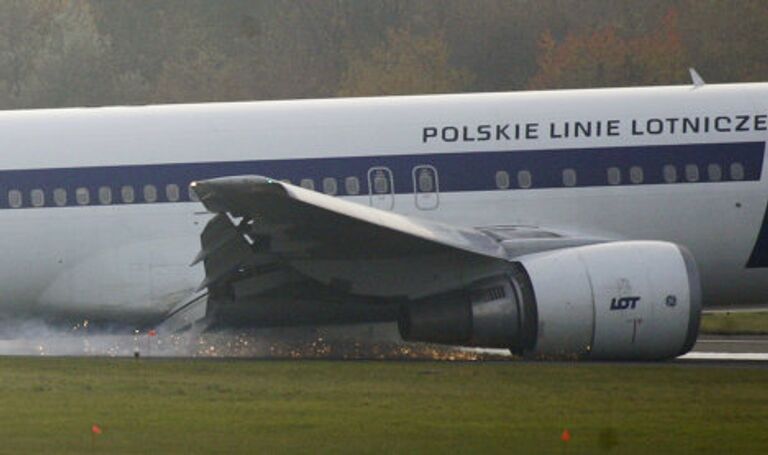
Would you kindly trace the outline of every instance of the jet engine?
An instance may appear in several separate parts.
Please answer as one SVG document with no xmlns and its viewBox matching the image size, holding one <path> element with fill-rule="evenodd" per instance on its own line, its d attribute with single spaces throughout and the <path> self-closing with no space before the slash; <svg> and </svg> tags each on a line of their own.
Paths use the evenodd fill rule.
<svg viewBox="0 0 768 455">
<path fill-rule="evenodd" d="M 398 324 L 403 340 L 510 349 L 514 353 L 533 357 L 552 358 L 558 357 L 600 359 L 651 360 L 676 357 L 690 351 L 697 337 L 701 310 L 701 297 L 698 271 L 694 259 L 685 248 L 672 243 L 649 241 L 625 241 L 570 248 L 517 257 L 509 273 L 480 281 L 466 288 L 409 302 L 402 306 Z"/>
</svg>

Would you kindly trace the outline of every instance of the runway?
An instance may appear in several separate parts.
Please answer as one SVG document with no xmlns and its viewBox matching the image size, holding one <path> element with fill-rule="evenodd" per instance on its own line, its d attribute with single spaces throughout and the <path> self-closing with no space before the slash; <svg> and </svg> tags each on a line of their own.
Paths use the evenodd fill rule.
<svg viewBox="0 0 768 455">
<path fill-rule="evenodd" d="M 678 358 L 681 360 L 692 360 L 733 361 L 737 362 L 742 361 L 768 361 L 768 336 L 733 336 L 711 335 L 703 335 L 699 337 L 693 350 L 687 354 Z"/>
<path fill-rule="evenodd" d="M 697 341 L 692 351 L 673 360 L 679 363 L 690 363 L 727 366 L 748 365 L 768 368 L 768 336 L 735 336 L 713 335 L 701 335 Z M 500 358 L 511 355 L 504 349 L 484 349 L 470 348 L 476 352 L 480 352 Z"/>
<path fill-rule="evenodd" d="M 501 349 L 419 347 L 419 344 L 402 346 L 393 340 L 391 331 L 381 330 L 356 334 L 361 341 L 350 346 L 348 339 L 336 344 L 326 331 L 319 339 L 301 340 L 297 343 L 286 344 L 277 339 L 268 339 L 259 334 L 207 334 L 194 341 L 180 335 L 153 338 L 146 335 L 91 335 L 79 333 L 36 333 L 20 339 L 0 340 L 0 355 L 28 355 L 132 357 L 138 351 L 142 357 L 249 358 L 343 358 L 367 360 L 514 360 L 509 350 Z M 677 358 L 674 362 L 685 363 L 730 365 L 751 364 L 768 368 L 768 336 L 743 336 L 701 335 L 691 352 Z"/>
</svg>

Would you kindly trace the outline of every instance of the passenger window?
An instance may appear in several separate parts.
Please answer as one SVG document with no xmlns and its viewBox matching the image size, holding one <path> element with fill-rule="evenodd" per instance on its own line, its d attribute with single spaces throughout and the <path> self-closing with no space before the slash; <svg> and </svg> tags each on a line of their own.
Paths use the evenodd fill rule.
<svg viewBox="0 0 768 455">
<path fill-rule="evenodd" d="M 517 173 L 517 177 L 518 187 L 526 189 L 532 187 L 532 175 L 530 171 L 526 170 L 522 170 Z"/>
<path fill-rule="evenodd" d="M 169 184 L 165 186 L 166 199 L 170 202 L 177 202 L 180 197 L 180 193 L 179 186 L 175 184 Z"/>
<path fill-rule="evenodd" d="M 663 177 L 665 182 L 669 183 L 673 183 L 677 181 L 677 168 L 673 165 L 665 165 L 663 168 Z"/>
<path fill-rule="evenodd" d="M 88 205 L 90 202 L 90 194 L 88 189 L 84 187 L 77 188 L 75 193 L 76 201 L 79 205 Z"/>
<path fill-rule="evenodd" d="M 311 179 L 302 179 L 300 183 L 300 186 L 307 189 L 312 190 L 316 189 L 315 188 L 314 181 Z"/>
<path fill-rule="evenodd" d="M 374 193 L 379 194 L 385 194 L 389 193 L 389 182 L 384 172 L 380 170 L 377 170 L 374 175 L 373 181 Z"/>
<path fill-rule="evenodd" d="M 435 184 L 434 180 L 433 175 L 430 169 L 423 168 L 419 170 L 417 178 L 418 186 L 418 191 L 423 193 L 434 192 L 435 190 Z"/>
<path fill-rule="evenodd" d="M 104 205 L 108 205 L 112 203 L 112 192 L 111 188 L 106 186 L 101 186 L 98 191 L 98 196 L 100 204 Z"/>
<path fill-rule="evenodd" d="M 510 186 L 510 180 L 509 173 L 505 171 L 498 171 L 495 175 L 495 181 L 497 189 L 508 189 Z"/>
<path fill-rule="evenodd" d="M 619 185 L 621 182 L 621 170 L 617 167 L 611 167 L 607 169 L 607 180 L 610 185 Z"/>
<path fill-rule="evenodd" d="M 32 206 L 37 207 L 41 207 L 44 205 L 45 201 L 44 193 L 42 189 L 35 189 L 30 192 L 30 201 Z"/>
<path fill-rule="evenodd" d="M 707 166 L 708 179 L 711 181 L 720 181 L 722 178 L 722 167 L 718 164 L 712 163 Z"/>
<path fill-rule="evenodd" d="M 345 180 L 345 189 L 347 194 L 351 195 L 355 195 L 359 194 L 360 190 L 360 183 L 358 177 L 347 177 Z"/>
<path fill-rule="evenodd" d="M 144 185 L 143 191 L 144 201 L 149 203 L 153 203 L 157 201 L 157 190 L 155 186 L 150 184 Z"/>
<path fill-rule="evenodd" d="M 643 168 L 639 166 L 632 166 L 629 171 L 629 175 L 631 183 L 635 184 L 639 184 L 643 183 L 644 179 L 644 175 Z"/>
<path fill-rule="evenodd" d="M 323 193 L 330 195 L 336 195 L 338 191 L 338 187 L 337 182 L 335 178 L 325 177 L 322 182 L 323 188 Z"/>
<path fill-rule="evenodd" d="M 67 191 L 62 188 L 58 188 L 53 191 L 53 197 L 54 203 L 58 206 L 65 206 L 67 203 Z"/>
<path fill-rule="evenodd" d="M 21 191 L 17 190 L 10 190 L 8 193 L 8 199 L 10 207 L 17 208 L 21 207 L 23 203 L 23 199 Z"/>
<path fill-rule="evenodd" d="M 188 196 L 190 201 L 195 202 L 199 202 L 199 198 L 198 196 L 194 191 L 192 187 L 193 186 L 188 186 Z"/>
<path fill-rule="evenodd" d="M 563 184 L 568 187 L 572 187 L 576 185 L 577 179 L 576 173 L 574 169 L 567 169 L 563 170 L 562 176 L 563 180 Z"/>
<path fill-rule="evenodd" d="M 123 203 L 133 203 L 135 200 L 135 195 L 134 188 L 131 186 L 126 185 L 121 188 L 121 196 Z"/>
<path fill-rule="evenodd" d="M 699 172 L 699 167 L 695 164 L 687 164 L 685 167 L 685 177 L 688 182 L 698 182 L 700 177 Z"/>
<path fill-rule="evenodd" d="M 730 164 L 730 175 L 732 180 L 743 180 L 745 176 L 744 168 L 742 164 L 738 162 Z"/>
</svg>

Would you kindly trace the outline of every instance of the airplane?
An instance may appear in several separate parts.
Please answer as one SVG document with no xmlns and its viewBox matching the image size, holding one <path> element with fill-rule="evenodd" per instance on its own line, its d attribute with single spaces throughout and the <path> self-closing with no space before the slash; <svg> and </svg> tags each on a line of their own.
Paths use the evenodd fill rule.
<svg viewBox="0 0 768 455">
<path fill-rule="evenodd" d="M 697 84 L 681 86 L 141 106 L 0 111 L 1 162 L 0 167 L 0 310 L 5 319 L 87 320 L 158 327 L 167 332 L 197 327 L 272 327 L 397 322 L 403 340 L 506 349 L 528 357 L 641 360 L 674 358 L 690 350 L 696 340 L 702 306 L 729 304 L 760 304 L 768 301 L 768 181 L 765 158 L 768 123 L 768 84 Z"/>
</svg>

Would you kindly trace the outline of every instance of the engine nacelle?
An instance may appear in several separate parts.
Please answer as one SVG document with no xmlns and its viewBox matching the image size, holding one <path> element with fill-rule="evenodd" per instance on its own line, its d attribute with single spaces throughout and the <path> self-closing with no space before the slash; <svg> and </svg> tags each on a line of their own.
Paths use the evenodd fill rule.
<svg viewBox="0 0 768 455">
<path fill-rule="evenodd" d="M 514 287 L 514 283 L 507 275 L 480 281 L 470 288 L 432 296 L 402 306 L 398 324 L 400 333 L 404 340 L 472 346 L 508 348 L 520 345 L 526 336 L 521 327 L 525 327 L 524 320 L 534 316 L 525 314 L 525 309 L 519 306 L 518 292 Z"/>
<path fill-rule="evenodd" d="M 701 307 L 699 275 L 694 260 L 687 250 L 670 242 L 627 241 L 571 248 L 520 257 L 509 275 L 482 281 L 467 289 L 430 297 L 404 305 L 399 322 L 401 335 L 406 340 L 474 346 L 510 348 L 513 352 L 540 357 L 584 357 L 594 359 L 658 359 L 675 357 L 690 350 L 697 338 Z"/>
</svg>

